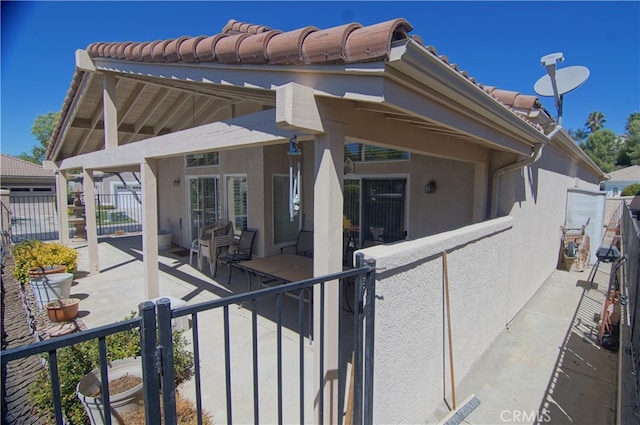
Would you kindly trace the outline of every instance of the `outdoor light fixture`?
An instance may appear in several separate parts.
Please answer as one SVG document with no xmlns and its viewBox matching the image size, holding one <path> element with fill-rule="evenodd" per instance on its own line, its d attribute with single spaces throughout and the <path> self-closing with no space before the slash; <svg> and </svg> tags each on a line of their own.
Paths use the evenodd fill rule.
<svg viewBox="0 0 640 425">
<path fill-rule="evenodd" d="M 301 157 L 302 153 L 297 144 L 297 136 L 294 136 L 289 139 L 289 148 L 287 154 L 289 161 L 289 214 L 290 222 L 293 222 L 295 217 L 299 213 L 300 207 L 300 203 Z"/>
<path fill-rule="evenodd" d="M 180 178 L 177 178 L 173 180 L 173 186 L 180 186 L 180 182 L 181 182 Z"/>
<path fill-rule="evenodd" d="M 435 192 L 436 190 L 436 182 L 432 180 L 425 185 L 425 194 L 431 194 Z"/>
</svg>

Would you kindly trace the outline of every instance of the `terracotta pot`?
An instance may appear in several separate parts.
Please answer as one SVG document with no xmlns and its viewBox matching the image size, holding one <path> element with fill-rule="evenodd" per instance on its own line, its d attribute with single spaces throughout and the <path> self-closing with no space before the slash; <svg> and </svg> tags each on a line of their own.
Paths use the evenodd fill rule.
<svg viewBox="0 0 640 425">
<path fill-rule="evenodd" d="M 61 273 L 65 273 L 68 266 L 62 265 L 51 265 L 49 266 L 39 267 L 30 269 L 28 273 L 30 277 L 34 277 L 52 274 Z"/>
<path fill-rule="evenodd" d="M 46 306 L 47 312 L 50 319 L 54 322 L 66 322 L 70 321 L 76 317 L 78 313 L 80 299 L 76 298 L 66 298 L 50 302 Z"/>
</svg>

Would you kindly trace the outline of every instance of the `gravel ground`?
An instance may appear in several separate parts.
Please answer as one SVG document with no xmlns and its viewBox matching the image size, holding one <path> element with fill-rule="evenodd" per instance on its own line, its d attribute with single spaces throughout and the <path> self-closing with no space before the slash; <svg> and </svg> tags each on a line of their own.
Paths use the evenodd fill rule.
<svg viewBox="0 0 640 425">
<path fill-rule="evenodd" d="M 27 284 L 22 291 L 21 286 L 13 276 L 13 258 L 9 254 L 3 258 L 2 267 L 1 318 L 2 344 L 2 350 L 29 344 L 39 340 L 48 338 L 46 331 L 56 325 L 50 321 L 46 313 L 39 311 L 36 305 L 31 288 Z M 27 399 L 29 388 L 43 368 L 41 359 L 37 356 L 31 356 L 24 359 L 11 362 L 2 368 L 2 424 L 43 424 L 47 423 L 44 417 L 39 416 Z M 85 329 L 84 324 L 79 320 L 75 320 L 75 326 L 80 329 Z"/>
</svg>

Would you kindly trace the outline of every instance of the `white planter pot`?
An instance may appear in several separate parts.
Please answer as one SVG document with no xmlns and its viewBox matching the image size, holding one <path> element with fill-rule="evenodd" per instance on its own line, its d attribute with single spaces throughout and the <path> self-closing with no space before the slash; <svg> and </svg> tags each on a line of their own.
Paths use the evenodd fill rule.
<svg viewBox="0 0 640 425">
<path fill-rule="evenodd" d="M 105 423 L 105 416 L 104 407 L 101 397 L 93 397 L 89 394 L 94 394 L 101 388 L 100 373 L 100 369 L 94 369 L 79 382 L 76 389 L 76 394 L 82 403 L 86 411 L 92 425 L 99 425 Z M 111 424 L 122 424 L 122 415 L 127 412 L 138 409 L 144 401 L 143 383 L 138 386 L 118 394 L 110 395 L 111 419 Z M 128 374 L 142 378 L 142 367 L 141 358 L 128 358 L 114 361 L 109 364 L 107 370 L 110 383 L 111 382 Z"/>
<path fill-rule="evenodd" d="M 56 273 L 52 274 L 34 277 L 30 277 L 30 283 L 39 309 L 44 309 L 46 304 L 53 301 L 70 297 L 70 291 L 74 275 L 71 273 Z"/>
<path fill-rule="evenodd" d="M 171 248 L 172 233 L 164 233 L 162 232 L 158 234 L 158 249 L 161 250 L 167 250 Z"/>
</svg>

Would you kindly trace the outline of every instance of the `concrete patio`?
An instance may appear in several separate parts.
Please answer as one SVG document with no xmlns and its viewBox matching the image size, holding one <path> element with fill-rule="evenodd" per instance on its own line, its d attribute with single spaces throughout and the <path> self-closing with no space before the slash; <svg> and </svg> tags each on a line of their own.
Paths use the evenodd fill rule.
<svg viewBox="0 0 640 425">
<path fill-rule="evenodd" d="M 141 236 L 101 237 L 99 243 L 100 274 L 87 276 L 88 256 L 85 243 L 76 244 L 80 261 L 70 296 L 81 298 L 79 316 L 87 327 L 92 328 L 125 319 L 138 309 L 138 304 L 145 301 L 142 263 Z M 211 278 L 206 263 L 202 274 L 197 268 L 195 256 L 192 267 L 188 264 L 190 256 L 180 257 L 172 253 L 181 249 L 175 248 L 159 252 L 160 270 L 160 292 L 162 296 L 175 297 L 190 305 L 246 291 L 248 287 L 246 274 L 234 270 L 231 285 L 226 285 L 228 273 L 224 266 L 218 273 L 218 281 Z M 224 334 L 222 309 L 198 313 L 203 408 L 212 415 L 215 424 L 227 422 L 225 387 Z M 233 423 L 254 423 L 253 403 L 252 310 L 239 305 L 229 307 L 232 390 L 233 404 Z M 277 423 L 277 360 L 275 304 L 272 298 L 258 302 L 258 333 L 260 421 L 266 423 Z M 289 423 L 299 422 L 299 359 L 298 308 L 297 300 L 284 296 L 282 313 L 283 333 L 283 408 L 285 421 Z M 304 350 L 305 362 L 305 421 L 311 420 L 313 412 L 313 345 L 305 338 Z M 195 384 L 193 379 L 181 387 L 180 392 L 190 398 L 195 399 Z M 192 330 L 183 333 L 192 348 Z M 303 326 L 307 335 L 309 326 L 305 319 Z M 257 281 L 253 278 L 253 289 L 257 289 Z"/>
<path fill-rule="evenodd" d="M 600 264 L 595 277 L 597 288 L 588 284 L 589 268 L 582 272 L 555 271 L 456 387 L 458 407 L 468 396 L 475 395 L 480 401 L 480 406 L 464 420 L 471 424 L 520 423 L 565 423 L 598 424 L 613 423 L 615 400 L 617 355 L 596 345 L 597 326 L 593 314 L 600 313 L 608 285 L 610 264 Z M 101 238 L 99 243 L 100 275 L 88 276 L 81 271 L 87 269 L 86 246 L 79 244 L 80 265 L 71 296 L 82 298 L 80 315 L 87 327 L 94 327 L 120 320 L 131 314 L 144 299 L 140 236 Z M 160 252 L 160 289 L 162 295 L 176 297 L 190 304 L 211 300 L 247 290 L 247 274 L 234 271 L 232 283 L 226 286 L 227 270 L 220 269 L 217 282 L 207 274 L 188 264 L 189 258 L 174 255 L 178 248 Z M 203 388 L 203 407 L 213 416 L 214 424 L 226 423 L 223 329 L 221 311 L 210 311 L 198 315 Z M 234 423 L 254 423 L 253 408 L 251 311 L 243 306 L 230 307 L 232 373 L 233 419 Z M 272 302 L 264 301 L 258 305 L 260 422 L 277 423 L 276 332 Z M 299 338 L 297 330 L 297 301 L 285 297 L 283 316 L 283 361 L 284 365 L 283 390 L 285 423 L 298 423 L 298 366 Z M 313 411 L 313 345 L 305 342 L 305 422 L 311 422 Z M 450 398 L 425 423 L 438 423 L 448 414 L 451 403 Z M 181 392 L 191 398 L 195 395 L 194 382 L 188 382 Z M 190 331 L 185 334 L 191 342 Z"/>
</svg>

